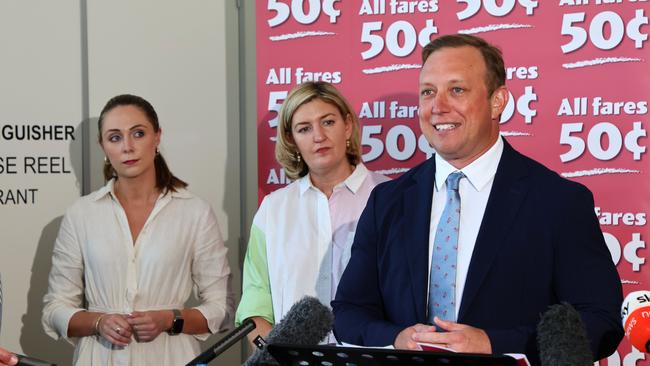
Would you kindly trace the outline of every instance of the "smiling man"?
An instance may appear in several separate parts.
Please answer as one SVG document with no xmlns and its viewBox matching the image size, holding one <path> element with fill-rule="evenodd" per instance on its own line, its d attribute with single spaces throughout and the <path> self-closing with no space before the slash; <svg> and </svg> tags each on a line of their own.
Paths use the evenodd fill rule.
<svg viewBox="0 0 650 366">
<path fill-rule="evenodd" d="M 508 101 L 504 63 L 500 51 L 480 38 L 468 35 L 448 35 L 433 40 L 423 50 L 423 61 L 419 81 L 419 119 L 421 130 L 437 153 L 396 180 L 384 183 L 375 188 L 359 221 L 350 259 L 332 303 L 335 316 L 335 334 L 340 341 L 367 346 L 393 345 L 401 349 L 418 349 L 416 341 L 439 344 L 461 352 L 484 353 L 525 353 L 534 365 L 540 363 L 536 342 L 536 326 L 541 316 L 552 303 L 568 302 L 578 310 L 585 325 L 594 360 L 606 357 L 616 349 L 623 335 L 618 312 L 622 301 L 621 283 L 594 213 L 593 195 L 585 186 L 567 180 L 514 150 L 499 134 L 499 119 Z"/>
</svg>

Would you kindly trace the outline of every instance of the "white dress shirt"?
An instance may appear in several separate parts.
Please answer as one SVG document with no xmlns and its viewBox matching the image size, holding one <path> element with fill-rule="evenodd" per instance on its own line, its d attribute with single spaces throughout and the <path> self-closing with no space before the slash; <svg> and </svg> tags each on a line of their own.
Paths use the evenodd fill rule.
<svg viewBox="0 0 650 366">
<path fill-rule="evenodd" d="M 346 180 L 335 187 L 330 198 L 312 184 L 309 174 L 288 185 L 266 196 L 256 214 L 253 222 L 247 255 L 244 265 L 243 292 L 237 315 L 238 323 L 251 316 L 274 317 L 268 321 L 278 323 L 295 303 L 306 295 L 317 297 L 323 305 L 329 306 L 335 295 L 339 280 L 350 258 L 350 251 L 358 220 L 374 187 L 388 178 L 380 174 L 368 171 L 361 162 Z M 329 341 L 333 342 L 334 338 L 330 336 Z"/>
<path fill-rule="evenodd" d="M 350 252 L 358 219 L 374 186 L 387 178 L 379 174 L 369 172 L 363 164 L 358 164 L 352 175 L 335 188 L 329 199 L 311 183 L 309 175 L 305 176 L 286 188 L 272 193 L 259 210 L 274 214 L 266 215 L 266 239 L 271 291 L 281 296 L 272 296 L 276 321 L 280 320 L 294 303 L 306 295 L 317 296 L 328 308 L 335 295 L 338 282 L 350 258 Z"/>
<path fill-rule="evenodd" d="M 459 193 L 461 200 L 460 223 L 458 242 L 455 300 L 456 319 L 457 319 L 468 270 L 475 244 L 491 190 L 496 172 L 503 150 L 504 145 L 500 136 L 494 145 L 476 160 L 460 170 L 466 176 L 459 181 Z M 433 199 L 431 212 L 429 246 L 429 273 L 431 269 L 431 258 L 437 226 L 444 209 L 447 195 L 446 188 L 446 180 L 450 173 L 459 171 L 436 153 L 435 157 L 436 161 L 435 184 L 433 190 Z"/>
<path fill-rule="evenodd" d="M 89 311 L 126 314 L 135 311 L 182 309 L 194 287 L 201 304 L 196 307 L 206 319 L 211 332 L 215 333 L 230 321 L 234 305 L 228 286 L 230 271 L 225 248 L 215 216 L 209 204 L 183 189 L 160 196 L 134 244 L 125 212 L 114 194 L 112 179 L 106 186 L 78 200 L 65 214 L 54 248 L 48 291 L 44 299 L 43 322 L 46 333 L 54 338 L 64 338 L 76 345 L 74 365 L 182 365 L 192 360 L 201 351 L 197 339 L 205 340 L 209 334 L 194 335 L 183 334 L 171 336 L 164 332 L 151 342 L 139 343 L 134 340 L 126 347 L 113 346 L 104 338 L 97 336 L 68 339 L 67 335 L 69 319 L 77 312 L 85 310 L 84 299 Z"/>
</svg>

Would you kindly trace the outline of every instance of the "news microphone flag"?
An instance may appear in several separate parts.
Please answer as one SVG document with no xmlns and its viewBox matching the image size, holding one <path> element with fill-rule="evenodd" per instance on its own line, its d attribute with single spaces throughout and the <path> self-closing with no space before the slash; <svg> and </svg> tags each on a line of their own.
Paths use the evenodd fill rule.
<svg viewBox="0 0 650 366">
<path fill-rule="evenodd" d="M 621 311 L 622 322 L 624 327 L 625 335 L 633 346 L 638 350 L 646 353 L 650 352 L 650 291 L 636 291 L 628 294 L 623 303 Z"/>
</svg>

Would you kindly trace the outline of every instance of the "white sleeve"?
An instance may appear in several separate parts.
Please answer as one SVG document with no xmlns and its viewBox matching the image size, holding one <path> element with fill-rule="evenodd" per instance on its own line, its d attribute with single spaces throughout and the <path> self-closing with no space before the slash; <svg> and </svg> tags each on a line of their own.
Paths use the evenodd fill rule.
<svg viewBox="0 0 650 366">
<path fill-rule="evenodd" d="M 207 321 L 211 333 L 216 333 L 220 330 L 231 328 L 233 323 L 234 307 L 234 294 L 231 287 L 231 273 L 227 256 L 227 251 L 214 212 L 208 207 L 200 219 L 199 232 L 194 247 L 192 270 L 192 277 L 195 284 L 200 305 L 195 308 L 201 312 Z M 198 334 L 194 336 L 201 340 L 206 340 L 209 334 Z"/>
<path fill-rule="evenodd" d="M 67 338 L 69 319 L 77 312 L 87 310 L 82 307 L 84 288 L 84 265 L 79 243 L 69 211 L 63 219 L 54 247 L 52 259 L 52 267 L 49 277 L 48 291 L 44 298 L 44 307 L 42 317 L 42 322 L 45 332 L 50 336 L 56 339 L 63 338 L 72 343 L 76 343 L 76 338 Z"/>
</svg>

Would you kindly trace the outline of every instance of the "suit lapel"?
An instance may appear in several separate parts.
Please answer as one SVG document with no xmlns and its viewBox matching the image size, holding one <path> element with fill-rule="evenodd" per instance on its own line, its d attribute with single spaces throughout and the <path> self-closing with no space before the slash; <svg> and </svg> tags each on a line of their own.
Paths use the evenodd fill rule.
<svg viewBox="0 0 650 366">
<path fill-rule="evenodd" d="M 504 139 L 504 149 L 495 177 L 473 252 L 465 285 L 458 320 L 462 321 L 489 270 L 496 255 L 499 251 L 505 236 L 512 224 L 522 203 L 528 188 L 526 177 L 527 171 L 520 154 L 515 151 Z"/>
<path fill-rule="evenodd" d="M 406 248 L 409 270 L 418 322 L 424 322 L 426 318 L 426 310 L 428 262 L 429 233 L 432 199 L 435 175 L 435 159 L 431 157 L 413 177 L 416 183 L 404 191 L 404 214 L 403 221 L 404 241 L 402 245 Z"/>
</svg>

